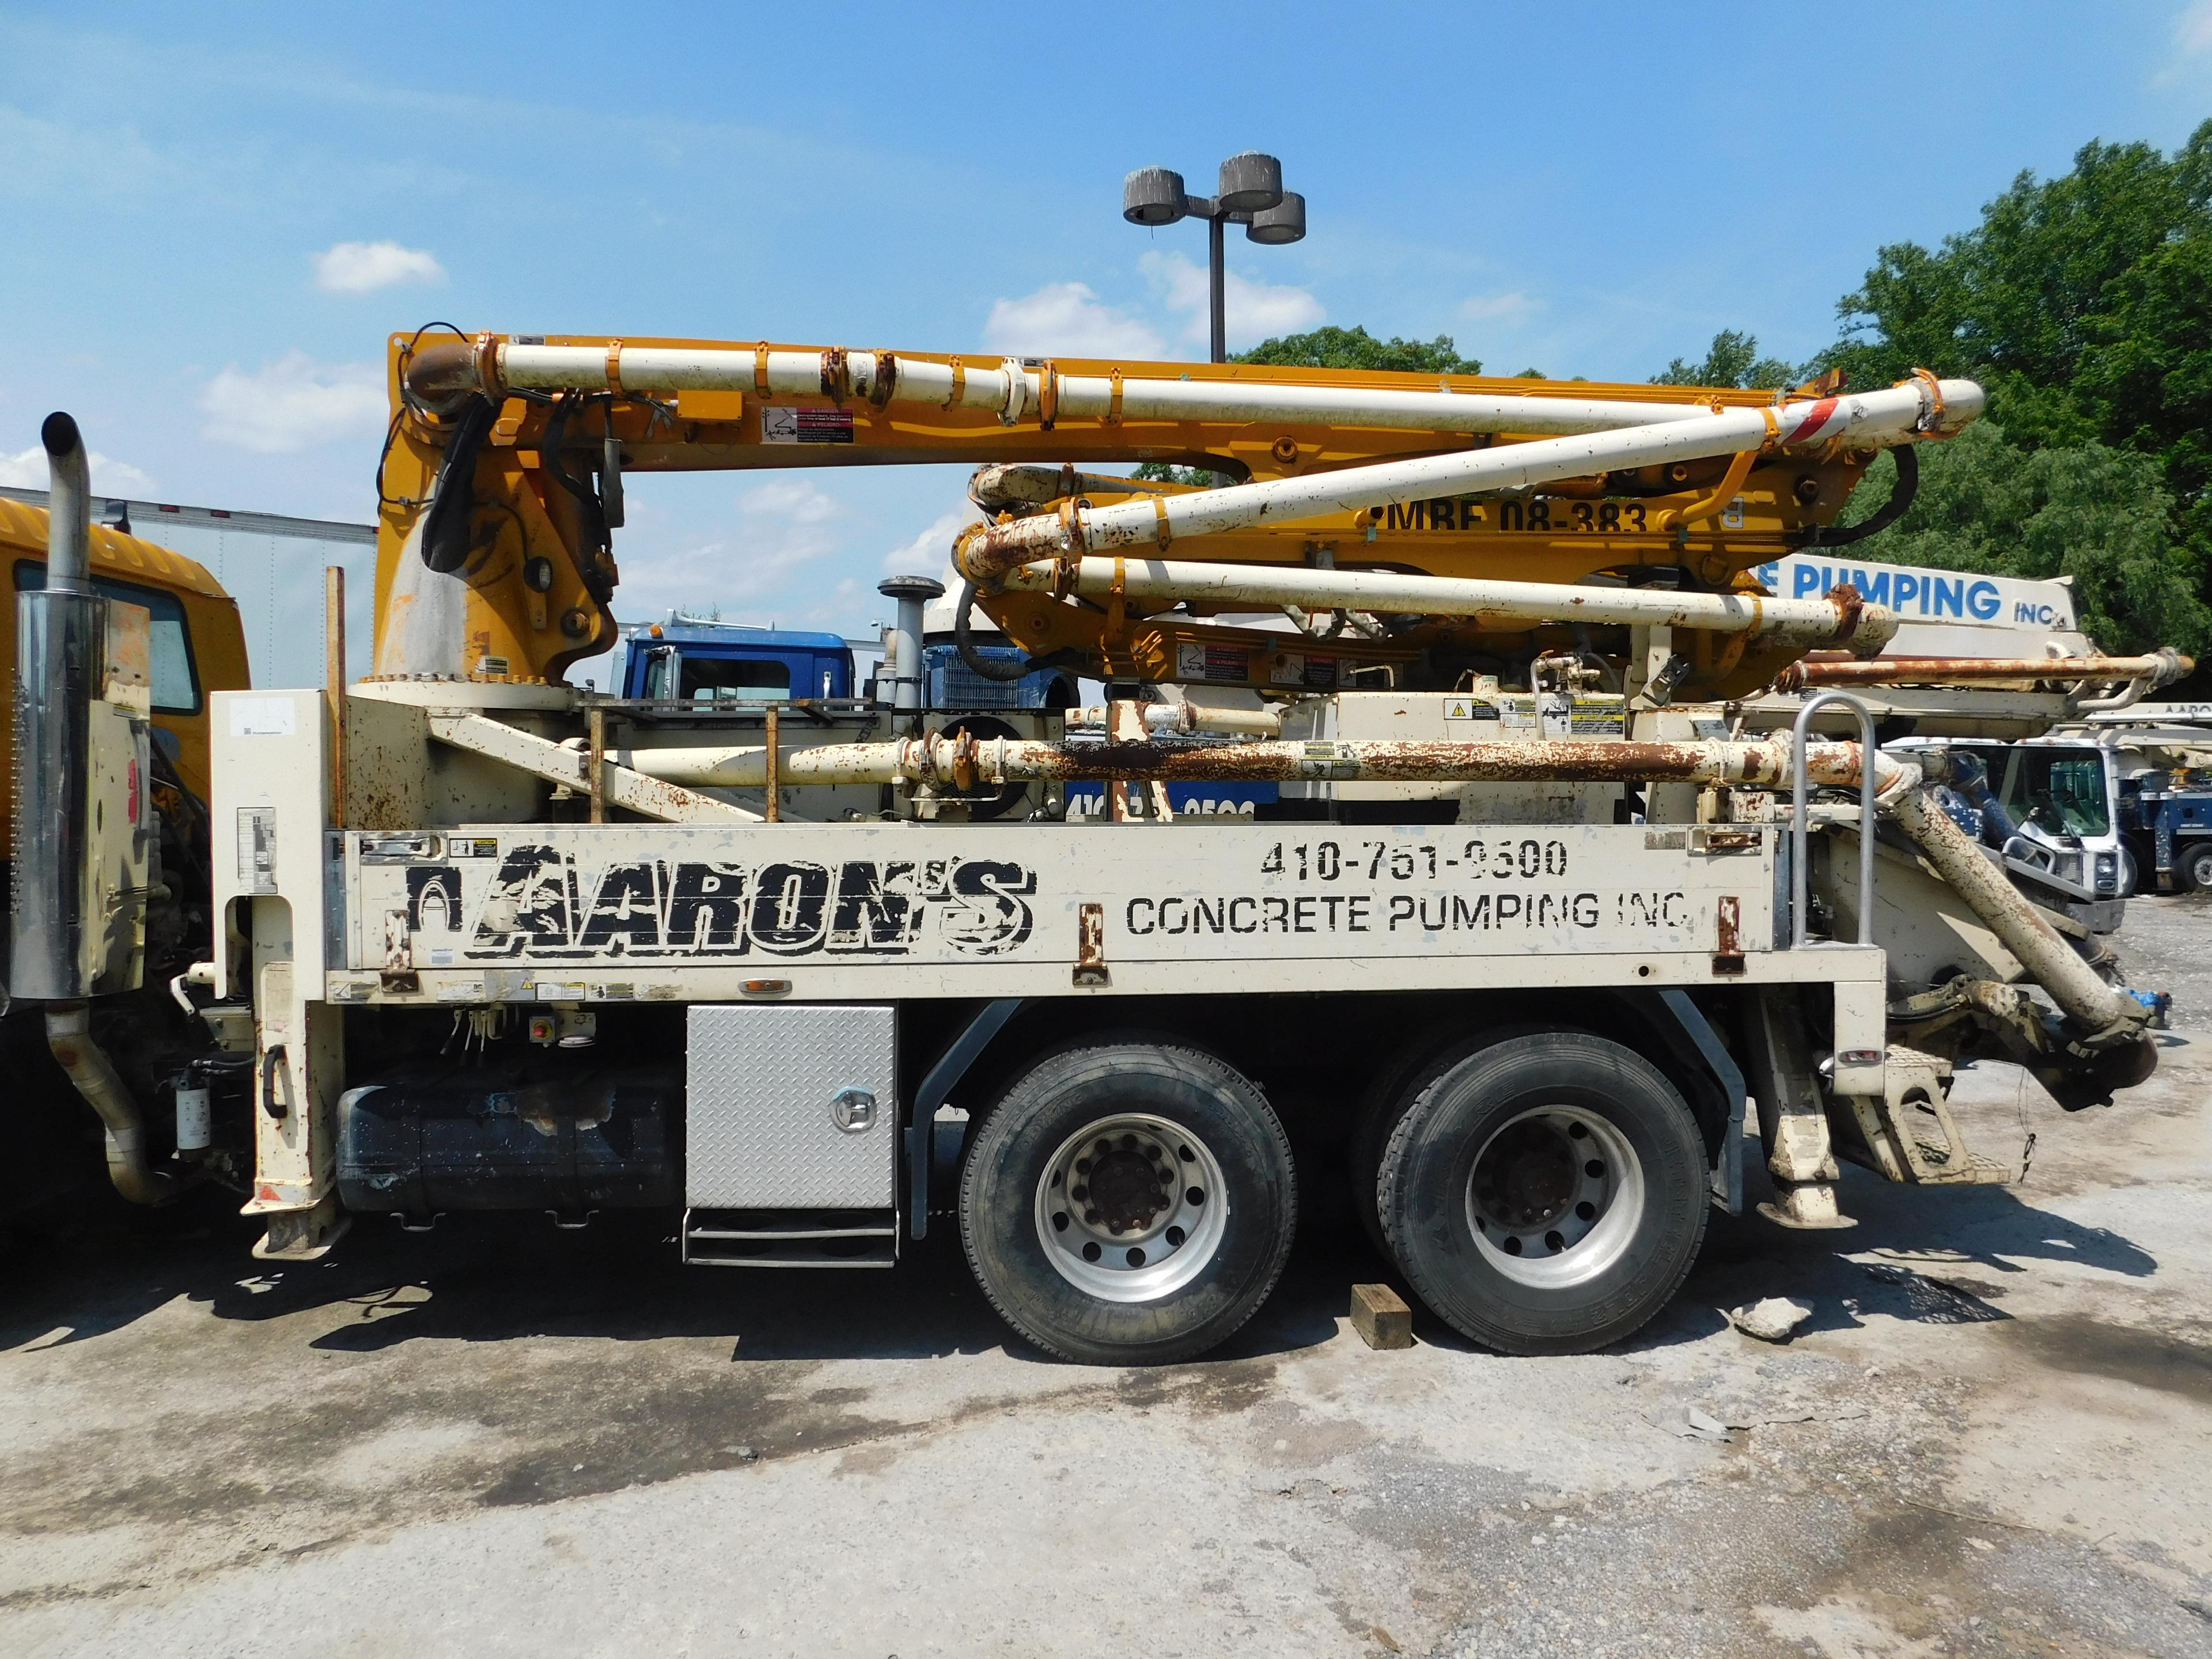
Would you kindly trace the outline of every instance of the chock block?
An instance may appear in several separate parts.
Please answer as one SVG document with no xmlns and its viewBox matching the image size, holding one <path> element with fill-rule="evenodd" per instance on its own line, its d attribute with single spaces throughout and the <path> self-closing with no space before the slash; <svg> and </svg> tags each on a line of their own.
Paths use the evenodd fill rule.
<svg viewBox="0 0 2212 1659">
<path fill-rule="evenodd" d="M 1355 1284 L 1352 1290 L 1350 1316 L 1353 1329 L 1370 1347 L 1381 1350 L 1405 1349 L 1412 1346 L 1411 1310 L 1407 1304 L 1389 1285 L 1379 1284 Z"/>
</svg>

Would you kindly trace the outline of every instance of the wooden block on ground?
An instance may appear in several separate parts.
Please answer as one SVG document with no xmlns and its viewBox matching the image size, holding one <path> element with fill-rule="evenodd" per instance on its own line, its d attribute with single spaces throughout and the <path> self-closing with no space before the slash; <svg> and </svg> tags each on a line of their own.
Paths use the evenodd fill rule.
<svg viewBox="0 0 2212 1659">
<path fill-rule="evenodd" d="M 1356 1284 L 1352 1290 L 1350 1313 L 1352 1328 L 1370 1347 L 1382 1350 L 1406 1349 L 1413 1345 L 1410 1307 L 1390 1286 L 1380 1284 Z"/>
</svg>

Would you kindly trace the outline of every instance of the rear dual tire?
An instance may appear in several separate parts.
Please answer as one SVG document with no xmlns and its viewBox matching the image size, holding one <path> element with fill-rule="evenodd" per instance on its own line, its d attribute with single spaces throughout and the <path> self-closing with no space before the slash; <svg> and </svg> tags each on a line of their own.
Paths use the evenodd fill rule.
<svg viewBox="0 0 2212 1659">
<path fill-rule="evenodd" d="M 1693 1264 L 1706 1219 L 1705 1147 L 1690 1108 L 1662 1073 L 1631 1048 L 1583 1032 L 1494 1032 L 1403 1066 L 1371 1091 L 1351 1152 L 1367 1219 L 1423 1303 L 1470 1340 L 1515 1355 L 1580 1352 L 1625 1340 L 1671 1299 Z M 1047 1353 L 1083 1363 L 1135 1365 L 1185 1360 L 1220 1343 L 1251 1318 L 1279 1279 L 1296 1225 L 1296 1189 L 1287 1138 L 1258 1088 L 1217 1058 L 1179 1045 L 1096 1043 L 1047 1055 L 1009 1087 L 976 1134 L 965 1164 L 959 1205 L 963 1246 L 979 1283 L 1007 1323 Z"/>
<path fill-rule="evenodd" d="M 1650 1320 L 1676 1292 L 1694 1261 L 1706 1221 L 1705 1148 L 1683 1097 L 1656 1067 L 1632 1049 L 1583 1032 L 1553 1031 L 1512 1036 L 1444 1058 L 1400 1109 L 1379 1159 L 1373 1199 L 1386 1245 L 1418 1296 L 1437 1315 L 1470 1340 L 1510 1354 L 1585 1352 L 1624 1340 Z"/>
</svg>

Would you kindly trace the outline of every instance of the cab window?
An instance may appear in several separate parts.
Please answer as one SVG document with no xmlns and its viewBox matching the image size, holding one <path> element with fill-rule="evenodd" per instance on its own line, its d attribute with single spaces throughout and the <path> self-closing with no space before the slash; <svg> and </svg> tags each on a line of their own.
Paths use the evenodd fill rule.
<svg viewBox="0 0 2212 1659">
<path fill-rule="evenodd" d="M 150 614 L 149 644 L 152 708 L 159 713 L 197 714 L 203 702 L 187 624 L 179 598 L 167 591 L 94 576 L 92 585 L 105 598 L 143 608 Z M 15 565 L 15 585 L 18 592 L 40 590 L 45 586 L 45 563 L 25 560 Z"/>
<path fill-rule="evenodd" d="M 2110 821 L 2103 757 L 2100 754 L 2069 755 L 2062 750 L 2023 748 L 2016 750 L 2000 799 L 2015 819 L 2025 819 L 2050 834 L 2095 837 L 2109 833 Z"/>
<path fill-rule="evenodd" d="M 721 659 L 686 655 L 681 660 L 678 696 L 685 701 L 705 702 L 733 701 L 753 704 L 787 701 L 791 696 L 791 671 L 786 663 L 773 660 Z"/>
</svg>

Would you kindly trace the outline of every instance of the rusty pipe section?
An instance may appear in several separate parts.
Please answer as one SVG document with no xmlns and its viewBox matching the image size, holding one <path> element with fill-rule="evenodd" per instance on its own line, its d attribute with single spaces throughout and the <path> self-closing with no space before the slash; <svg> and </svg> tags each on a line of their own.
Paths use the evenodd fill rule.
<svg viewBox="0 0 2212 1659">
<path fill-rule="evenodd" d="M 1163 482 L 1083 471 L 1070 464 L 1058 466 L 1038 463 L 994 463 L 977 467 L 970 477 L 969 497 L 978 507 L 994 513 L 1003 510 L 1033 511 L 1064 498 L 1096 494 L 1144 495 L 1170 493 L 1177 487 Z"/>
<path fill-rule="evenodd" d="M 2194 671 L 2194 659 L 2167 647 L 2152 654 L 2119 657 L 1990 659 L 1942 657 L 1883 657 L 1853 662 L 1805 660 L 1790 665 L 1775 680 L 1775 690 L 1787 694 L 1817 688 L 1917 684 L 1938 685 L 2028 681 L 2069 683 L 2135 681 L 2154 689 L 2175 683 Z"/>
<path fill-rule="evenodd" d="M 1786 741 L 1629 742 L 1606 740 L 1445 742 L 1401 741 L 1196 743 L 1156 739 L 1130 742 L 1061 742 L 931 733 L 894 742 L 822 745 L 779 750 L 778 774 L 783 784 L 922 783 L 959 787 L 1026 781 L 1684 781 L 1775 787 L 1790 776 L 1790 744 Z M 617 764 L 664 781 L 702 787 L 758 787 L 767 774 L 765 750 L 755 746 L 655 748 L 610 752 Z M 1854 785 L 1859 777 L 1861 746 L 1829 741 L 1808 745 L 1808 775 L 1821 784 Z M 1895 763 L 1877 756 L 1878 780 L 1897 776 Z"/>
<path fill-rule="evenodd" d="M 1943 879 L 1999 939 L 2085 1036 L 2094 1038 L 2139 1032 L 2148 1017 L 2141 1003 L 2108 986 L 2041 915 L 2007 876 L 1950 817 L 1927 787 L 1912 787 L 1885 802 L 1884 810 L 1925 856 Z"/>
<path fill-rule="evenodd" d="M 113 1185 L 126 1200 L 155 1206 L 175 1197 L 180 1184 L 173 1173 L 151 1167 L 140 1109 L 105 1053 L 91 1036 L 88 1005 L 80 1001 L 48 1006 L 45 1018 L 49 1049 L 87 1103 L 92 1106 L 104 1127 L 106 1164 Z"/>
<path fill-rule="evenodd" d="M 1899 621 L 1893 611 L 1841 596 L 1809 599 L 1413 575 L 1395 573 L 1088 556 L 1067 562 L 1026 564 L 1006 574 L 1004 586 L 1096 599 L 1200 603 L 1234 609 L 1268 609 L 1287 605 L 1304 609 L 1468 616 L 1495 623 L 1573 622 L 1593 624 L 1669 626 L 1843 645 L 1863 655 L 1879 651 L 1895 634 Z M 963 547 L 996 531 L 969 531 Z"/>
<path fill-rule="evenodd" d="M 1164 550 L 1175 539 L 1364 510 L 1428 499 L 1525 488 L 1638 466 L 1840 441 L 1858 446 L 1892 443 L 1954 429 L 1978 416 L 1984 397 L 1978 384 L 1923 376 L 1884 391 L 1758 408 L 1719 410 L 1684 419 L 1337 470 L 1094 507 L 1066 503 L 1057 514 L 1022 519 L 964 538 L 955 550 L 956 564 L 970 579 L 983 582 L 1031 562 L 1153 543 Z"/>
<path fill-rule="evenodd" d="M 1009 426 L 1027 418 L 1048 422 L 1059 417 L 1316 424 L 1430 431 L 1443 434 L 1577 434 L 1708 418 L 1711 405 L 1694 398 L 1603 398 L 1575 394 L 1570 383 L 1532 384 L 1510 393 L 1364 386 L 1334 376 L 1323 385 L 1218 377 L 1178 365 L 1141 363 L 1103 375 L 1062 374 L 1048 361 L 915 356 L 889 350 L 727 345 L 672 347 L 522 344 L 484 334 L 470 342 L 435 342 L 412 353 L 406 374 L 410 392 L 435 408 L 473 392 L 496 398 L 509 391 L 610 391 L 659 394 L 692 390 L 749 392 L 765 400 L 801 397 L 989 410 Z M 1940 398 L 1969 420 L 1978 411 L 1981 393 L 1968 382 L 1946 381 Z M 1784 410 L 1825 411 L 1851 398 L 1799 399 Z M 1884 444 L 1901 438 L 1869 430 L 1859 441 Z"/>
</svg>

